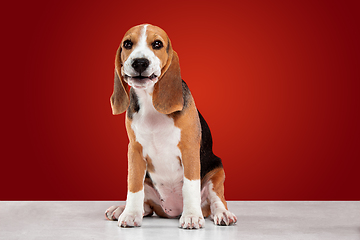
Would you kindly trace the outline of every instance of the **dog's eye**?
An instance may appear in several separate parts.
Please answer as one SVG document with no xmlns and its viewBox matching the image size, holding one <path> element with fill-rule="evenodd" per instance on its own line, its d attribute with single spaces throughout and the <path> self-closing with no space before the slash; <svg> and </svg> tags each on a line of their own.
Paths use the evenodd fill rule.
<svg viewBox="0 0 360 240">
<path fill-rule="evenodd" d="M 126 40 L 125 42 L 124 40 L 123 47 L 126 49 L 131 49 L 133 45 L 133 42 L 130 40 Z"/>
<path fill-rule="evenodd" d="M 157 40 L 152 43 L 152 48 L 156 50 L 161 49 L 163 47 L 163 43 L 159 40 Z"/>
</svg>

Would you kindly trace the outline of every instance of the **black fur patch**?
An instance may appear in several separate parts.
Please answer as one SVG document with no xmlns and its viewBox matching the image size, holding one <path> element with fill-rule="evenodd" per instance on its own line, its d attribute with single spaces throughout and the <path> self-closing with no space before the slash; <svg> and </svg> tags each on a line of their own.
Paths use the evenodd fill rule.
<svg viewBox="0 0 360 240">
<path fill-rule="evenodd" d="M 182 84 L 183 98 L 184 103 L 183 108 L 184 109 L 186 109 L 188 106 L 189 99 L 191 95 L 191 93 L 187 85 L 184 80 L 182 80 Z"/>
<path fill-rule="evenodd" d="M 188 107 L 189 99 L 191 97 L 191 93 L 186 83 L 182 80 L 182 86 L 183 102 L 183 106 L 182 110 L 178 111 L 172 113 L 173 116 L 175 117 L 182 114 L 187 107 Z"/>
<path fill-rule="evenodd" d="M 134 113 L 135 113 L 139 112 L 140 108 L 140 106 L 138 102 L 138 97 L 132 87 L 130 90 L 130 104 L 128 108 L 127 115 L 128 118 L 131 119 L 132 119 Z"/>
<path fill-rule="evenodd" d="M 223 167 L 222 163 L 220 158 L 215 155 L 214 154 L 212 148 L 213 143 L 211 133 L 208 125 L 203 117 L 200 113 L 198 110 L 201 126 L 202 131 L 201 144 L 200 151 L 201 173 L 201 179 L 208 173 L 213 170 L 220 167 Z"/>
</svg>

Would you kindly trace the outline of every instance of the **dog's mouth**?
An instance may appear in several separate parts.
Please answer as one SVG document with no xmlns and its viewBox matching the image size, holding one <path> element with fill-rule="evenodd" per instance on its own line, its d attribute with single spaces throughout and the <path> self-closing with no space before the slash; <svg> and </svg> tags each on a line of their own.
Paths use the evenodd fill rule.
<svg viewBox="0 0 360 240">
<path fill-rule="evenodd" d="M 143 75 L 136 76 L 132 76 L 126 75 L 124 76 L 128 79 L 134 79 L 140 81 L 147 79 L 153 80 L 154 79 L 158 77 L 153 73 L 154 74 L 152 74 L 149 76 L 141 76 Z"/>
<path fill-rule="evenodd" d="M 141 75 L 137 76 L 133 76 L 125 75 L 125 78 L 129 85 L 132 87 L 140 89 L 145 89 L 149 86 L 157 82 L 157 80 L 158 76 L 153 73 L 149 76 L 143 76 Z"/>
</svg>

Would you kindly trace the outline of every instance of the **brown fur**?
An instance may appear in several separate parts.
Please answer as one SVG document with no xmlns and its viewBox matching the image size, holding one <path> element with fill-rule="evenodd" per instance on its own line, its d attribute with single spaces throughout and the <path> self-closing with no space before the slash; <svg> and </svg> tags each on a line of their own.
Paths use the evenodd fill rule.
<svg viewBox="0 0 360 240">
<path fill-rule="evenodd" d="M 169 114 L 176 111 L 181 111 L 184 103 L 182 91 L 182 81 L 180 73 L 179 59 L 175 51 L 171 51 L 173 52 L 172 61 L 171 59 L 169 67 L 167 70 L 162 76 L 158 83 L 156 83 L 154 87 L 153 98 L 153 102 L 155 109 L 161 113 L 165 114 Z"/>
<path fill-rule="evenodd" d="M 201 132 L 201 128 L 198 113 L 195 106 L 192 96 L 188 103 L 187 108 L 180 114 L 174 115 L 174 123 L 176 127 L 182 129 L 181 134 L 181 138 L 178 146 L 181 151 L 182 157 L 182 163 L 184 170 L 184 175 L 187 179 L 192 180 L 200 180 L 200 150 Z"/>
<path fill-rule="evenodd" d="M 146 159 L 147 167 L 147 171 L 151 173 L 151 172 L 155 172 L 155 169 L 153 163 L 152 165 L 152 161 L 150 157 L 148 156 L 146 156 L 145 161 Z"/>
<path fill-rule="evenodd" d="M 213 187 L 212 189 L 221 200 L 223 203 L 226 209 L 228 210 L 226 201 L 224 195 L 224 186 L 225 174 L 223 168 L 218 168 L 209 172 L 202 180 L 202 187 L 206 186 L 209 181 L 213 182 Z M 205 204 L 202 207 L 202 211 L 203 215 L 205 218 L 210 216 L 211 212 L 210 204 L 211 204 L 209 199 L 207 199 Z"/>
<path fill-rule="evenodd" d="M 135 135 L 132 129 L 131 128 L 131 122 L 127 117 L 126 126 L 126 127 L 128 135 L 130 141 L 128 149 L 128 191 L 135 193 L 143 189 L 143 181 L 146 171 L 146 163 L 143 158 L 142 152 L 142 148 L 141 144 L 136 141 Z"/>
<path fill-rule="evenodd" d="M 213 190 L 221 200 L 227 210 L 228 210 L 226 201 L 224 195 L 224 189 L 225 173 L 223 168 L 219 168 L 212 171 L 214 173 L 210 180 L 213 184 Z"/>
</svg>

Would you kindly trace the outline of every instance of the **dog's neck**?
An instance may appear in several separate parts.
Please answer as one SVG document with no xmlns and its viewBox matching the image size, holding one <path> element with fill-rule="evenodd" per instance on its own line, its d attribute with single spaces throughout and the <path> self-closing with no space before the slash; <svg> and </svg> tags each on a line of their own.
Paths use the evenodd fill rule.
<svg viewBox="0 0 360 240">
<path fill-rule="evenodd" d="M 140 109 L 141 109 L 146 112 L 143 113 L 149 112 L 147 113 L 156 111 L 153 105 L 153 101 L 152 97 L 154 88 L 154 85 L 153 85 L 146 88 L 141 89 L 137 88 L 134 88 L 134 90 L 138 98 L 138 104 L 140 105 Z"/>
</svg>

